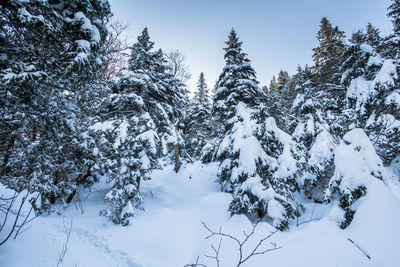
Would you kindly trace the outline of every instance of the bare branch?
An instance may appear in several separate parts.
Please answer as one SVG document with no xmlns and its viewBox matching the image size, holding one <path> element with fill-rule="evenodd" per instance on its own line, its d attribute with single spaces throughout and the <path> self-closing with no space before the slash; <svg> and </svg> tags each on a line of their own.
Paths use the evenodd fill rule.
<svg viewBox="0 0 400 267">
<path fill-rule="evenodd" d="M 202 223 L 205 228 L 210 234 L 205 238 L 208 239 L 214 236 L 221 236 L 220 242 L 218 246 L 218 250 L 212 243 L 211 246 L 215 254 L 214 256 L 204 255 L 209 258 L 215 259 L 218 267 L 220 262 L 219 255 L 220 250 L 222 241 L 222 238 L 227 238 L 232 240 L 236 242 L 238 246 L 239 253 L 239 257 L 238 262 L 236 266 L 238 267 L 240 266 L 254 256 L 264 254 L 282 248 L 275 243 L 271 242 L 272 247 L 268 249 L 262 250 L 261 251 L 261 247 L 265 241 L 275 234 L 278 230 L 272 232 L 260 240 L 257 244 L 251 251 L 248 255 L 244 255 L 244 248 L 248 242 L 250 238 L 254 235 L 256 228 L 260 221 L 257 221 L 253 226 L 250 233 L 243 232 L 244 238 L 242 242 L 236 237 L 226 233 L 222 232 L 221 226 L 218 231 L 211 230 L 203 221 Z"/>
<path fill-rule="evenodd" d="M 72 230 L 73 224 L 73 219 L 71 218 L 69 225 L 68 227 L 65 221 L 65 216 L 63 219 L 63 224 L 66 237 L 66 241 L 64 243 L 61 251 L 59 257 L 57 264 L 57 267 L 60 265 L 64 258 L 68 248 L 68 245 Z"/>
<path fill-rule="evenodd" d="M 184 83 L 186 83 L 191 77 L 191 73 L 189 72 L 189 68 L 185 63 L 186 58 L 184 54 L 179 50 L 173 50 L 166 53 L 165 54 L 166 57 L 168 62 L 169 72 L 176 78 L 180 80 Z"/>
</svg>

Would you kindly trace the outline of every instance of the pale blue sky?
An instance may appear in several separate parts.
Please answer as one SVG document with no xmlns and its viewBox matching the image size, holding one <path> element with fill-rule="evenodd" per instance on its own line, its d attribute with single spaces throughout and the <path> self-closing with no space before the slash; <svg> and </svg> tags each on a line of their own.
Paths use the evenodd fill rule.
<svg viewBox="0 0 400 267">
<path fill-rule="evenodd" d="M 148 26 L 151 39 L 155 42 L 156 49 L 160 47 L 165 51 L 173 49 L 180 49 L 185 55 L 193 77 L 188 84 L 191 90 L 195 86 L 199 73 L 203 70 L 209 89 L 213 86 L 224 65 L 223 50 L 230 29 L 234 27 L 243 43 L 243 49 L 248 54 L 257 73 L 257 77 L 261 84 L 268 84 L 272 76 L 277 74 L 281 68 L 293 74 L 298 65 L 311 64 L 312 48 L 317 45 L 316 34 L 319 28 L 320 19 L 325 16 L 335 25 L 346 32 L 346 37 L 350 36 L 352 32 L 363 27 L 369 22 L 381 29 L 382 33 L 389 33 L 392 25 L 386 15 L 390 0 L 109 0 L 114 16 L 129 23 L 130 27 L 128 34 L 130 39 L 133 43 L 144 27 Z"/>
</svg>

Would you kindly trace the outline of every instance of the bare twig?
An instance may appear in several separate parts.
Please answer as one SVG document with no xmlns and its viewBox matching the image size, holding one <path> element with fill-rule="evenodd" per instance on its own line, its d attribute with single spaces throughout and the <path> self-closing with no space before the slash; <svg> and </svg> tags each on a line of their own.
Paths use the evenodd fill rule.
<svg viewBox="0 0 400 267">
<path fill-rule="evenodd" d="M 13 220 L 11 227 L 6 235 L 0 242 L 0 246 L 6 243 L 11 236 L 15 233 L 14 240 L 19 235 L 26 231 L 30 227 L 23 229 L 29 223 L 37 217 L 35 216 L 30 219 L 33 208 L 32 206 L 27 214 L 23 213 L 22 210 L 24 206 L 29 195 L 29 191 L 21 198 L 21 202 L 16 206 L 17 210 L 14 210 L 15 205 L 18 198 L 21 192 L 15 192 L 12 197 L 8 198 L 1 197 L 0 202 L 1 200 L 1 206 L 0 210 L 4 213 L 4 217 L 2 222 L 0 224 L 0 232 L 6 231 L 4 230 L 8 220 Z M 15 218 L 11 219 L 9 216 L 11 213 Z M 38 195 L 36 199 L 40 196 Z M 20 218 L 22 220 L 20 223 Z"/>
<path fill-rule="evenodd" d="M 208 267 L 208 266 L 197 262 L 199 262 L 199 257 L 197 257 L 196 262 L 193 264 L 187 264 L 183 267 Z"/>
<path fill-rule="evenodd" d="M 310 216 L 309 220 L 304 221 L 299 223 L 298 220 L 296 226 L 300 226 L 300 225 L 314 221 L 318 221 L 319 219 L 317 218 L 313 218 L 315 207 L 316 206 L 314 203 L 313 207 L 312 212 Z"/>
<path fill-rule="evenodd" d="M 219 242 L 218 248 L 215 248 L 215 247 L 212 243 L 211 246 L 215 254 L 214 256 L 206 255 L 204 256 L 210 258 L 215 259 L 217 266 L 218 267 L 220 266 L 220 263 L 219 254 L 222 242 L 222 237 Z"/>
<path fill-rule="evenodd" d="M 68 248 L 68 245 L 72 230 L 73 224 L 73 219 L 71 219 L 68 228 L 65 220 L 65 216 L 63 219 L 63 224 L 66 237 L 66 240 L 63 245 L 62 249 L 60 253 L 57 265 L 57 267 L 60 265 L 64 258 Z"/>
<path fill-rule="evenodd" d="M 243 241 L 241 241 L 237 238 L 229 234 L 222 232 L 222 228 L 219 228 L 218 232 L 211 230 L 203 221 L 202 224 L 210 234 L 205 238 L 207 239 L 213 236 L 222 236 L 220 243 L 217 250 L 212 244 L 215 255 L 210 257 L 216 259 L 218 265 L 219 263 L 219 257 L 218 259 L 220 247 L 223 238 L 225 237 L 232 240 L 237 243 L 239 252 L 239 259 L 236 267 L 240 266 L 252 257 L 257 255 L 261 255 L 281 248 L 276 243 L 270 242 L 273 247 L 265 250 L 261 250 L 260 248 L 264 242 L 277 232 L 278 230 L 273 231 L 265 237 L 261 239 L 248 255 L 244 255 L 244 248 L 248 241 L 254 234 L 259 221 L 254 224 L 250 233 L 243 232 L 245 237 Z"/>
</svg>

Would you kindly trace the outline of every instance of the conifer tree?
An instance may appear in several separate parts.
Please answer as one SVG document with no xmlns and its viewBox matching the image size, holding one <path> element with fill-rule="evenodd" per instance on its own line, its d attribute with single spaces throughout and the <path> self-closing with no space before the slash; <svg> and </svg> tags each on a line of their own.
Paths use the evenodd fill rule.
<svg viewBox="0 0 400 267">
<path fill-rule="evenodd" d="M 367 39 L 361 43 L 357 42 L 348 47 L 344 54 L 345 60 L 342 69 L 343 72 L 342 81 L 347 90 L 346 98 L 347 106 L 352 112 L 351 120 L 355 126 L 364 129 L 370 139 L 372 140 L 377 153 L 382 157 L 383 161 L 387 164 L 396 157 L 400 150 L 397 140 L 400 136 L 400 128 L 396 126 L 399 120 L 400 104 L 397 98 L 400 94 L 398 87 L 398 71 L 396 55 L 394 51 L 399 50 L 392 43 L 391 37 L 379 44 L 373 47 Z"/>
<path fill-rule="evenodd" d="M 270 82 L 269 88 L 272 92 L 272 90 L 277 90 L 278 88 L 278 86 L 275 76 L 273 76 Z"/>
<path fill-rule="evenodd" d="M 197 159 L 201 156 L 201 152 L 207 141 L 209 140 L 211 132 L 211 125 L 210 121 L 211 115 L 211 106 L 207 86 L 205 80 L 204 73 L 201 71 L 197 85 L 197 90 L 194 95 L 193 101 L 189 107 L 187 112 L 187 116 L 185 125 L 186 131 L 186 148 L 189 154 L 193 157 Z"/>
<path fill-rule="evenodd" d="M 340 81 L 339 69 L 341 64 L 341 55 L 345 48 L 343 40 L 344 36 L 344 32 L 339 30 L 337 26 L 333 27 L 332 25 L 326 17 L 323 17 L 320 24 L 320 29 L 317 35 L 319 46 L 313 49 L 313 58 L 315 63 L 315 67 L 317 76 L 320 83 L 329 83 L 338 84 Z"/>
<path fill-rule="evenodd" d="M 90 94 L 86 90 L 95 89 L 91 85 L 101 69 L 101 59 L 100 48 L 106 36 L 105 25 L 111 14 L 110 7 L 107 1 L 1 1 L 0 8 L 0 78 L 2 86 L 0 90 L 1 113 L 0 126 L 3 140 L 1 170 L 2 183 L 17 191 L 26 189 L 30 192 L 41 194 L 38 203 L 33 203 L 39 213 L 47 209 L 58 199 L 68 202 L 78 186 L 86 180 L 90 162 L 93 158 L 92 153 L 82 146 L 87 123 L 83 110 L 90 105 L 86 96 Z"/>
<path fill-rule="evenodd" d="M 392 0 L 392 4 L 388 7 L 389 12 L 388 15 L 389 16 L 391 17 L 393 25 L 393 30 L 394 32 L 397 36 L 400 35 L 400 1 L 398 0 Z"/>
<path fill-rule="evenodd" d="M 216 115 L 215 121 L 221 123 L 222 129 L 215 129 L 217 138 L 222 141 L 216 142 L 216 158 L 220 163 L 218 175 L 222 190 L 233 194 L 233 199 L 229 208 L 232 214 L 240 214 L 253 213 L 262 218 L 267 215 L 274 220 L 274 225 L 280 229 L 286 229 L 290 219 L 294 217 L 294 210 L 292 201 L 292 192 L 296 189 L 293 180 L 296 167 L 291 158 L 291 138 L 277 127 L 273 118 L 269 118 L 260 102 L 264 96 L 262 91 L 258 86 L 254 70 L 251 66 L 246 54 L 242 52 L 241 45 L 233 29 L 229 35 L 229 39 L 226 43 L 225 54 L 226 65 L 219 79 L 219 87 L 216 92 L 214 99 L 213 109 Z M 280 165 L 280 157 L 284 157 L 289 160 Z"/>
</svg>

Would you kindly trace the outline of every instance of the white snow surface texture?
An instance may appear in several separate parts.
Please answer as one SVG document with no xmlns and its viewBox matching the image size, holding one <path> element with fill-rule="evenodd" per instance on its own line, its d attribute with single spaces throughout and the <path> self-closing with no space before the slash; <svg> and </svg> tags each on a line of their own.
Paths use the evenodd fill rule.
<svg viewBox="0 0 400 267">
<path fill-rule="evenodd" d="M 203 255 L 214 255 L 210 245 L 218 246 L 219 237 L 205 239 L 208 233 L 200 222 L 205 223 L 216 232 L 222 226 L 222 231 L 244 240 L 243 231 L 251 232 L 252 224 L 245 215 L 230 216 L 227 210 L 231 199 L 230 194 L 220 192 L 220 186 L 215 182 L 218 165 L 214 163 L 206 165 L 196 162 L 183 167 L 177 175 L 170 166 L 153 173 L 151 180 L 144 182 L 142 190 L 145 198 L 145 211 L 138 212 L 127 227 L 115 225 L 98 215 L 99 210 L 103 208 L 104 193 L 108 192 L 109 185 L 102 183 L 96 184 L 92 191 L 81 192 L 79 197 L 84 208 L 84 213 L 73 204 L 66 208 L 58 207 L 61 215 L 54 214 L 39 217 L 31 223 L 32 227 L 15 240 L 11 239 L 0 250 L 0 266 L 6 267 L 33 266 L 56 266 L 66 237 L 64 223 L 68 226 L 72 222 L 72 231 L 65 256 L 59 266 L 121 266 L 175 267 L 194 263 L 199 256 L 199 262 L 208 266 L 217 266 L 214 260 Z M 313 209 L 313 221 L 298 225 L 292 224 L 289 231 L 276 233 L 260 249 L 271 248 L 270 242 L 275 242 L 280 249 L 250 258 L 243 266 L 394 266 L 399 266 L 400 260 L 399 246 L 400 234 L 400 201 L 390 188 L 398 188 L 398 184 L 391 183 L 389 188 L 381 179 L 368 178 L 368 194 L 358 201 L 358 208 L 353 221 L 347 229 L 342 230 L 338 227 L 336 219 L 340 211 L 336 203 L 325 205 L 306 204 L 307 211 L 299 219 L 300 223 L 309 220 Z M 236 266 L 239 257 L 237 244 L 227 239 L 223 239 L 220 254 L 220 266 Z M 244 254 L 249 253 L 260 240 L 275 229 L 269 224 L 262 221 L 257 227 L 255 233 L 244 247 Z M 370 261 L 348 238 L 355 242 L 371 256 Z M 354 132 L 347 137 L 355 142 Z M 8 191 L 1 187 L 0 192 L 3 196 Z M 352 170 L 348 162 L 350 174 Z"/>
</svg>

